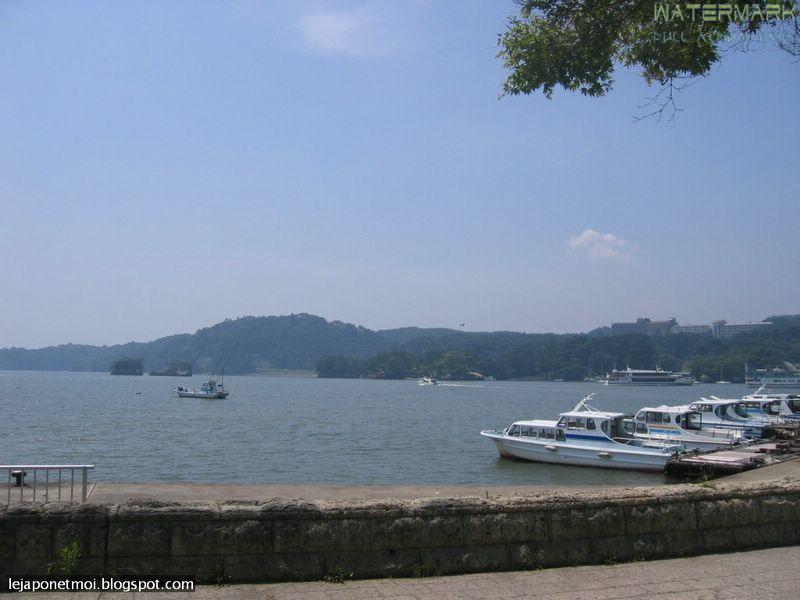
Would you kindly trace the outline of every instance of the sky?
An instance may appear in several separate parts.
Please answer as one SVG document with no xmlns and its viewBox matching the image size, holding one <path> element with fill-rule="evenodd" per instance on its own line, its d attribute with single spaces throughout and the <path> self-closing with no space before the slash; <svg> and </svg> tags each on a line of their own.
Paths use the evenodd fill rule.
<svg viewBox="0 0 800 600">
<path fill-rule="evenodd" d="M 798 160 L 800 65 L 774 49 L 734 54 L 677 98 L 682 110 L 673 121 L 635 120 L 640 104 L 655 92 L 634 71 L 618 70 L 614 92 L 599 100 L 568 93 L 498 98 L 505 73 L 497 55 L 497 37 L 516 4 L 478 0 L 330 1 L 181 0 L 140 2 L 0 0 L 0 347 L 69 343 L 114 344 L 196 330 L 230 317 L 308 312 L 377 329 L 410 325 L 536 332 L 578 332 L 621 320 L 675 318 L 683 324 L 756 321 L 772 314 L 800 313 Z"/>
</svg>

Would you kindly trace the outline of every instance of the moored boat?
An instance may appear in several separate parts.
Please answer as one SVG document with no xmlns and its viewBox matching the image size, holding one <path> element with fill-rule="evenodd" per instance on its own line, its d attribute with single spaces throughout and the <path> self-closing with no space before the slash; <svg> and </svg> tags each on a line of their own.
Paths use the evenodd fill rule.
<svg viewBox="0 0 800 600">
<path fill-rule="evenodd" d="M 662 471 L 669 457 L 684 450 L 683 445 L 656 440 L 643 440 L 626 431 L 624 427 L 625 414 L 596 410 L 588 404 L 591 394 L 581 400 L 572 411 L 561 413 L 558 420 L 532 420 L 516 421 L 503 430 L 485 430 L 480 433 L 494 442 L 501 456 L 547 463 L 649 471 Z"/>
<path fill-rule="evenodd" d="M 687 450 L 694 449 L 704 451 L 728 448 L 745 440 L 742 430 L 726 428 L 703 427 L 703 413 L 692 410 L 684 406 L 671 407 L 666 405 L 656 407 L 645 407 L 639 410 L 633 419 L 625 422 L 627 430 L 638 438 L 683 444 Z"/>
<path fill-rule="evenodd" d="M 702 398 L 698 401 L 690 404 L 688 408 L 692 411 L 702 413 L 702 430 L 719 429 L 728 429 L 741 431 L 745 437 L 754 438 L 768 437 L 770 423 L 763 420 L 752 418 L 747 412 L 745 404 L 741 400 L 721 399 L 713 396 L 709 398 Z"/>
<path fill-rule="evenodd" d="M 800 389 L 800 368 L 788 361 L 784 361 L 784 367 L 778 367 L 759 369 L 752 369 L 745 363 L 745 384 L 752 387 L 758 387 L 767 386 L 771 388 L 779 387 Z"/>
</svg>

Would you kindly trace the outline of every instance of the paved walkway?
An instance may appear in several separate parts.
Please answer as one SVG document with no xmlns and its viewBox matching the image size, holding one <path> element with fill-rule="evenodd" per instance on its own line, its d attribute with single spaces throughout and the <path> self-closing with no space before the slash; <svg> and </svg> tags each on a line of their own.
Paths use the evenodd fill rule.
<svg viewBox="0 0 800 600">
<path fill-rule="evenodd" d="M 567 486 L 559 487 L 546 485 L 532 486 L 471 485 L 323 485 L 267 484 L 261 485 L 178 483 L 114 483 L 98 482 L 93 488 L 89 496 L 89 502 L 122 503 L 130 499 L 153 498 L 168 501 L 201 501 L 216 502 L 235 499 L 257 500 L 271 498 L 321 500 L 333 500 L 416 499 L 423 498 L 498 495 L 512 496 L 551 491 L 589 491 L 603 489 L 604 486 Z"/>
<path fill-rule="evenodd" d="M 353 581 L 341 584 L 319 582 L 260 585 L 202 586 L 193 593 L 143 594 L 135 596 L 149 600 L 198 600 L 222 598 L 233 600 L 355 600 L 384 599 L 399 600 L 432 599 L 438 600 L 473 599 L 541 598 L 549 600 L 611 600 L 616 598 L 659 600 L 760 600 L 797 598 L 800 587 L 800 572 L 796 567 L 800 562 L 800 546 L 738 553 L 711 555 L 692 558 L 630 563 L 608 566 L 588 566 L 521 572 L 494 573 L 415 579 L 393 579 Z M 122 600 L 133 598 L 128 594 L 66 594 L 49 593 L 20 595 L 31 599 L 58 600 L 68 598 L 92 600 L 116 598 Z"/>
</svg>

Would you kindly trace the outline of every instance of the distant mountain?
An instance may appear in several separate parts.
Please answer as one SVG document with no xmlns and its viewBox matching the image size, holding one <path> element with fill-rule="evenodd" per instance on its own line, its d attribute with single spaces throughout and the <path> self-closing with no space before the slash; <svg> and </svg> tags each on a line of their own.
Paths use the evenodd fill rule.
<svg viewBox="0 0 800 600">
<path fill-rule="evenodd" d="M 191 334 L 172 335 L 146 343 L 136 342 L 111 346 L 63 345 L 31 350 L 20 348 L 0 349 L 0 369 L 108 371 L 113 362 L 124 358 L 143 359 L 144 371 L 161 371 L 176 363 L 188 363 L 196 373 L 212 371 L 222 360 L 229 374 L 259 373 L 274 369 L 314 369 L 323 377 L 404 377 L 422 375 L 456 378 L 476 373 L 501 379 L 527 377 L 576 379 L 605 373 L 615 367 L 690 369 L 698 377 L 714 378 L 722 365 L 727 378 L 742 379 L 744 362 L 759 367 L 782 364 L 783 359 L 800 363 L 800 317 L 793 315 L 769 317 L 775 326 L 766 331 L 743 334 L 724 341 L 708 335 L 681 334 L 661 337 L 635 335 L 609 336 L 606 328 L 599 328 L 587 334 L 527 334 L 515 332 L 471 332 L 449 329 L 408 327 L 378 331 L 309 314 L 294 314 L 285 316 L 247 317 L 227 320 Z"/>
<path fill-rule="evenodd" d="M 192 365 L 195 372 L 209 372 L 220 361 L 226 361 L 226 373 L 255 373 L 272 368 L 289 369 L 313 369 L 321 357 L 334 354 L 363 358 L 392 348 L 392 341 L 369 329 L 337 321 L 330 322 L 318 316 L 307 314 L 294 314 L 286 316 L 248 317 L 226 320 L 211 327 L 200 329 L 196 333 L 169 336 L 146 343 L 134 342 L 110 346 L 95 346 L 70 344 L 31 350 L 20 348 L 0 349 L 0 369 L 91 371 L 108 371 L 114 361 L 127 357 L 142 358 L 146 372 L 162 370 L 177 362 L 186 362 Z"/>
</svg>

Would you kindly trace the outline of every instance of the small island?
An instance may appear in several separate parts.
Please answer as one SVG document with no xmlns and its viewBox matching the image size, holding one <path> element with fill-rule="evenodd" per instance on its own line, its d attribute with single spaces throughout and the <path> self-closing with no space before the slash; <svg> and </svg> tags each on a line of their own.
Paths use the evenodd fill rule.
<svg viewBox="0 0 800 600">
<path fill-rule="evenodd" d="M 177 363 L 172 363 L 165 369 L 158 371 L 152 371 L 148 374 L 151 376 L 164 376 L 187 377 L 192 376 L 192 365 L 188 362 L 175 362 Z"/>
<path fill-rule="evenodd" d="M 144 371 L 144 359 L 131 358 L 127 357 L 116 360 L 111 364 L 110 371 L 110 375 L 143 375 Z"/>
</svg>

